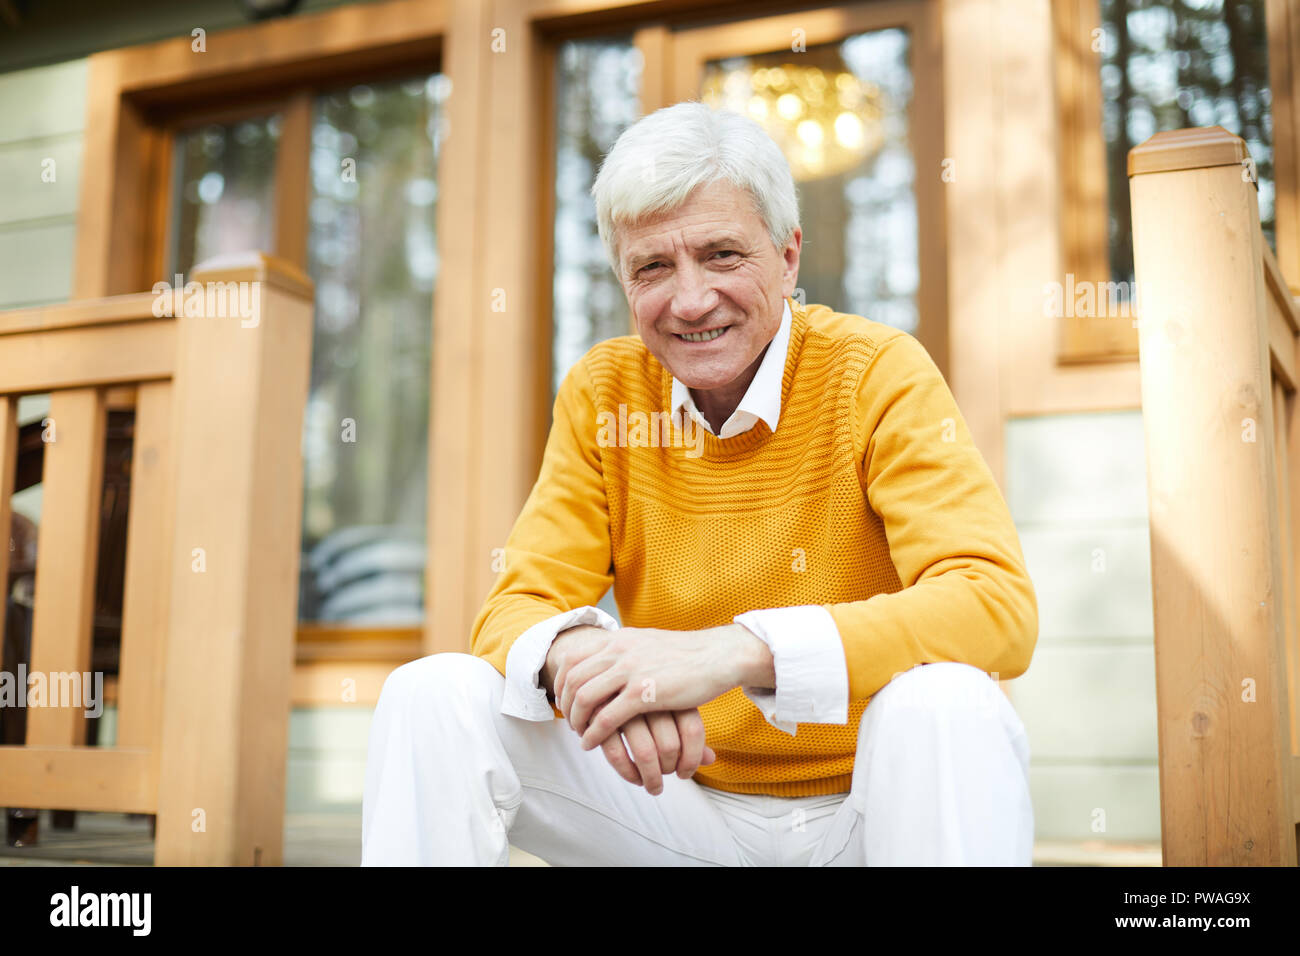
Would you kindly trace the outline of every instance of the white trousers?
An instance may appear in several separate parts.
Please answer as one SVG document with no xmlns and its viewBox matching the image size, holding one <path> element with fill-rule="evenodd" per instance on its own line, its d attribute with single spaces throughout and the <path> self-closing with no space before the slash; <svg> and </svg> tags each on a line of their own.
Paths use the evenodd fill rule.
<svg viewBox="0 0 1300 956">
<path fill-rule="evenodd" d="M 599 749 L 583 751 L 578 736 L 564 720 L 528 721 L 499 713 L 505 680 L 489 662 L 471 655 L 443 652 L 397 667 L 384 684 L 371 725 L 363 801 L 362 865 L 507 865 L 510 843 L 554 865 L 834 865 L 1030 865 L 1034 824 L 1028 784 L 1029 747 L 1023 724 L 996 683 L 975 667 L 959 663 L 924 664 L 896 677 L 873 697 L 861 717 L 850 793 L 796 798 L 726 793 L 668 773 L 658 797 L 620 778 Z"/>
</svg>

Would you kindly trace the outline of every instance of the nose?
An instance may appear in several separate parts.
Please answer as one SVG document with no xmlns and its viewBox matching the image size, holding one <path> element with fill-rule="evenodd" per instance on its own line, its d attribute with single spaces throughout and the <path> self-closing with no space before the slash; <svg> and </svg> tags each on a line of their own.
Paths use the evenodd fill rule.
<svg viewBox="0 0 1300 956">
<path fill-rule="evenodd" d="M 707 275 L 697 262 L 675 270 L 672 303 L 672 312 L 675 319 L 684 324 L 691 324 L 715 309 L 718 303 L 718 295 L 709 283 Z"/>
</svg>

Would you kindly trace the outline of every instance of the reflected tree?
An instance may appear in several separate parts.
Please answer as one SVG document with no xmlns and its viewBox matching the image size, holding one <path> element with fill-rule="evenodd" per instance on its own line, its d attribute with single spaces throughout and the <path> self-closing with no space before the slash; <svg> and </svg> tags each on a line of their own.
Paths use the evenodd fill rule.
<svg viewBox="0 0 1300 956">
<path fill-rule="evenodd" d="M 1101 0 L 1104 41 L 1101 71 L 1103 126 L 1108 162 L 1110 253 L 1112 281 L 1133 282 L 1132 228 L 1127 173 L 1127 151 L 1155 133 L 1175 129 L 1218 125 L 1243 138 L 1255 163 L 1262 232 L 1275 250 L 1273 140 L 1264 0 Z"/>
</svg>

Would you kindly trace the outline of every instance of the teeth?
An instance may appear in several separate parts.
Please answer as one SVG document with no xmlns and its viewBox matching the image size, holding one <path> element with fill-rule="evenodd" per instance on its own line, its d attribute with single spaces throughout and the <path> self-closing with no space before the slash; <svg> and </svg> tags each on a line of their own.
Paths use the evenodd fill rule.
<svg viewBox="0 0 1300 956">
<path fill-rule="evenodd" d="M 725 327 L 709 333 L 702 333 L 684 334 L 680 336 L 687 341 L 694 342 L 706 342 L 717 338 L 725 331 Z"/>
</svg>

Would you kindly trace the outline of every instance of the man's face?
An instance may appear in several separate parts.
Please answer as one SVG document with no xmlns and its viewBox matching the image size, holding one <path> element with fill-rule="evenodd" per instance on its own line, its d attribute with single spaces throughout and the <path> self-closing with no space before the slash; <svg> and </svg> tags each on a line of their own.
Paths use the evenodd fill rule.
<svg viewBox="0 0 1300 956">
<path fill-rule="evenodd" d="M 620 278 L 640 336 L 653 355 L 683 384 L 698 391 L 718 390 L 718 398 L 738 390 L 733 400 L 738 401 L 757 369 L 764 350 L 775 334 L 783 317 L 783 296 L 794 294 L 802 233 L 797 228 L 784 251 L 776 250 L 748 194 L 724 179 L 695 190 L 680 207 L 665 214 L 622 226 L 619 238 Z M 691 340 L 700 332 L 708 341 Z"/>
</svg>

